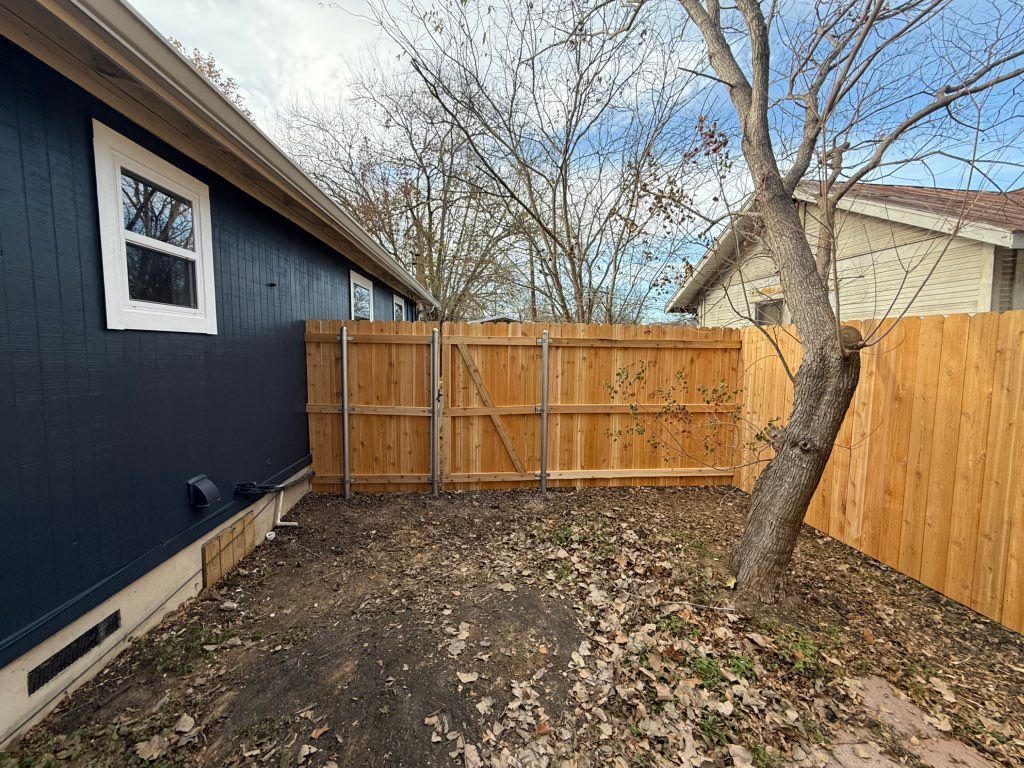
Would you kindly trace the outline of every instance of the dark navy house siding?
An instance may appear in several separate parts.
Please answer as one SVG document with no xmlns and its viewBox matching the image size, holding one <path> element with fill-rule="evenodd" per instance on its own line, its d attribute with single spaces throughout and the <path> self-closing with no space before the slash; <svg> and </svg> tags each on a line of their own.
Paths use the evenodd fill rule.
<svg viewBox="0 0 1024 768">
<path fill-rule="evenodd" d="M 245 505 L 231 498 L 235 482 L 281 480 L 308 462 L 303 321 L 308 318 L 347 318 L 350 264 L 324 244 L 209 171 L 160 142 L 6 40 L 0 39 L 0 310 L 0 667 L 200 537 Z M 210 185 L 218 324 L 218 335 L 106 330 L 91 127 L 94 117 Z M 217 483 L 224 497 L 215 509 L 198 514 L 186 505 L 185 480 L 203 472 Z M 390 320 L 392 289 L 375 284 L 375 311 Z"/>
</svg>

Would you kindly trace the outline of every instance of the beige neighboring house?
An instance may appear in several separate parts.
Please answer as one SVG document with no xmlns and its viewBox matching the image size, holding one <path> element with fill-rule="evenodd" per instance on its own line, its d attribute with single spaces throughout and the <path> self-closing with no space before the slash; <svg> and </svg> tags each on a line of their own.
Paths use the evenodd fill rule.
<svg viewBox="0 0 1024 768">
<path fill-rule="evenodd" d="M 910 304 L 909 315 L 969 313 L 1024 309 L 1024 189 L 1006 193 L 870 184 L 859 184 L 838 205 L 835 238 L 840 291 L 841 314 L 844 319 L 865 319 L 898 315 Z M 693 312 L 699 325 L 713 327 L 790 322 L 776 266 L 761 244 L 744 239 L 735 225 L 727 229 L 685 279 L 668 304 L 666 312 Z M 813 247 L 821 222 L 813 187 L 799 189 L 794 196 Z"/>
</svg>

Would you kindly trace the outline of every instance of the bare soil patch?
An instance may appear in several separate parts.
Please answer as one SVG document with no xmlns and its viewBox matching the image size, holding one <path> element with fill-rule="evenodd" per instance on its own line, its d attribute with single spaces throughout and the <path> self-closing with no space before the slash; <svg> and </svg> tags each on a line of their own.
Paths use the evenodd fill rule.
<svg viewBox="0 0 1024 768">
<path fill-rule="evenodd" d="M 244 561 L 230 579 L 141 639 L 0 760 L 0 766 L 664 766 L 1024 765 L 1024 639 L 830 539 L 805 528 L 798 551 L 793 600 L 774 617 L 751 619 L 732 611 L 726 557 L 742 523 L 745 495 L 719 489 L 620 489 L 557 491 L 544 498 L 532 491 L 428 495 L 309 496 L 293 511 L 300 528 L 283 530 Z M 908 730 L 907 720 L 919 719 L 920 732 Z"/>
</svg>

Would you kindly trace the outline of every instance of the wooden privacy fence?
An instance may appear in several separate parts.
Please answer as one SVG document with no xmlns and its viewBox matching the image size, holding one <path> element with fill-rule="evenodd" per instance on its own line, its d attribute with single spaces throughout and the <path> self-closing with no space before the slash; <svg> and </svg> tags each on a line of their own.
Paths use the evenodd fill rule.
<svg viewBox="0 0 1024 768">
<path fill-rule="evenodd" d="M 879 345 L 863 350 L 861 382 L 805 522 L 1018 632 L 1024 628 L 1024 311 L 902 319 Z M 789 416 L 793 388 L 770 344 L 756 328 L 742 330 L 742 415 L 754 425 Z M 792 327 L 771 329 L 793 368 L 799 363 L 801 349 Z M 736 486 L 750 492 L 763 464 L 751 464 L 736 471 Z M 866 335 L 880 326 L 878 321 L 852 322 Z M 894 324 L 885 320 L 881 333 Z"/>
<path fill-rule="evenodd" d="M 432 361 L 436 358 L 431 339 L 436 324 L 415 322 L 323 321 L 306 321 L 307 384 L 307 408 L 315 490 L 340 493 L 355 484 L 360 491 L 430 490 L 432 486 L 432 445 L 436 387 L 431 378 Z M 341 334 L 346 329 L 349 339 L 346 345 L 347 413 L 343 413 L 343 376 Z"/>
<path fill-rule="evenodd" d="M 437 324 L 352 321 L 308 321 L 306 329 L 309 430 L 317 490 L 409 490 L 640 484 L 655 485 L 732 484 L 733 440 L 720 413 L 735 411 L 736 403 L 708 404 L 700 395 L 702 385 L 734 390 L 738 382 L 740 341 L 737 331 L 606 325 L 536 324 Z M 639 424 L 653 428 L 662 405 L 649 396 L 639 407 L 606 386 L 620 370 L 636 370 L 646 367 L 638 394 L 661 392 L 675 384 L 679 404 L 704 430 L 687 438 L 682 451 L 651 447 L 628 432 Z M 685 372 L 685 383 L 675 379 L 676 372 Z"/>
<path fill-rule="evenodd" d="M 732 484 L 750 492 L 768 456 L 750 454 L 750 430 L 789 415 L 793 388 L 774 350 L 760 330 L 541 324 L 448 324 L 312 321 L 307 323 L 308 411 L 316 490 L 344 491 L 346 442 L 350 485 L 361 490 L 475 489 L 551 485 L 655 485 Z M 1024 312 L 903 319 L 879 345 L 863 350 L 861 383 L 806 519 L 809 524 L 1019 632 L 1024 630 L 1024 336 Z M 653 431 L 676 371 L 685 373 L 685 385 L 674 395 L 693 418 L 706 421 L 705 441 L 719 444 L 712 454 L 695 434 L 676 447 L 621 437 L 632 425 Z M 634 369 L 649 363 L 642 391 L 627 399 L 604 386 L 618 371 Z M 799 366 L 801 348 L 793 328 L 770 328 L 792 368 Z M 701 385 L 740 390 L 738 402 L 708 405 Z M 343 414 L 341 333 L 347 331 L 348 408 Z M 880 325 L 874 321 L 854 322 L 866 336 Z M 730 425 L 721 414 L 738 409 L 738 420 Z"/>
</svg>

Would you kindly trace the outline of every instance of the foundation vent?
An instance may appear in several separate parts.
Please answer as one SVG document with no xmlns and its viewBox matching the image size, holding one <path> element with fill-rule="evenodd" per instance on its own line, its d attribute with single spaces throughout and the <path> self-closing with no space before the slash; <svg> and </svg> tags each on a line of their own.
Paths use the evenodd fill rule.
<svg viewBox="0 0 1024 768">
<path fill-rule="evenodd" d="M 28 692 L 30 696 L 91 650 L 97 647 L 108 637 L 121 628 L 121 613 L 117 610 L 79 636 L 28 673 Z"/>
</svg>

